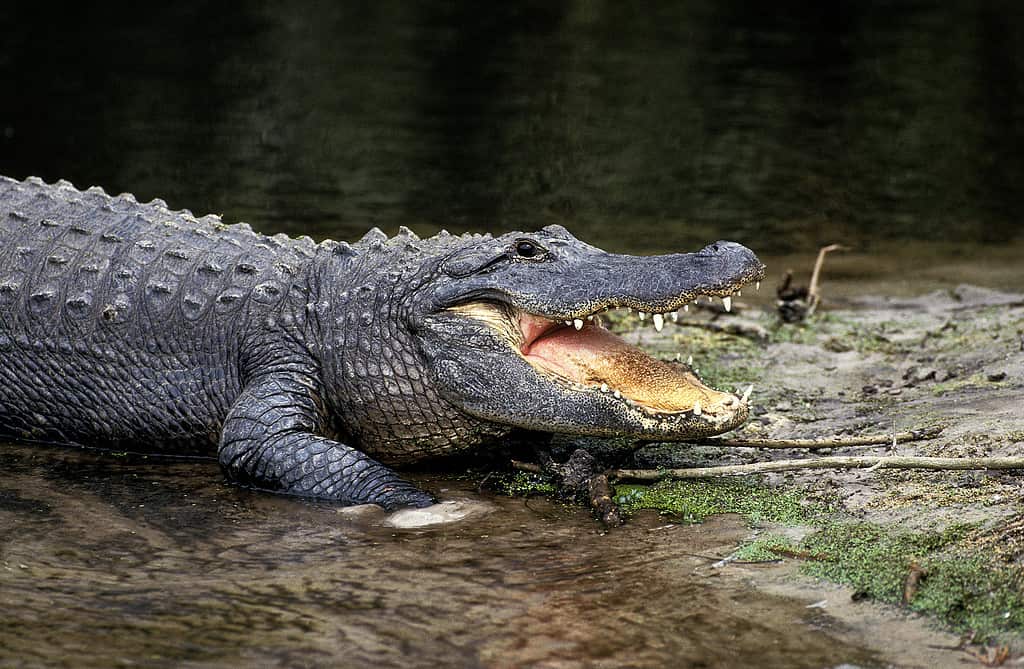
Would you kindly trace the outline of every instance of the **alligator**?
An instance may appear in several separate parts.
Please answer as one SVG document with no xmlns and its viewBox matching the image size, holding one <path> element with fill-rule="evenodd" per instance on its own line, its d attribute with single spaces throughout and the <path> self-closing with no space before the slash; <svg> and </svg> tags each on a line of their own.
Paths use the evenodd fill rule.
<svg viewBox="0 0 1024 669">
<path fill-rule="evenodd" d="M 404 227 L 391 238 L 374 228 L 355 244 L 260 234 L 244 223 L 226 225 L 218 216 L 171 210 L 158 198 L 144 204 L 129 194 L 109 195 L 96 186 L 82 192 L 68 182 L 0 178 L 0 438 L 15 440 L 217 458 L 228 480 L 259 490 L 390 508 L 432 505 L 435 497 L 400 478 L 395 468 L 484 446 L 521 430 L 671 442 L 718 434 L 738 427 L 748 416 L 748 397 L 711 389 L 687 365 L 656 360 L 604 328 L 602 313 L 626 307 L 652 315 L 655 324 L 702 295 L 730 299 L 743 285 L 763 278 L 764 268 L 751 251 L 736 243 L 719 241 L 697 252 L 652 256 L 616 255 L 586 244 L 556 224 L 528 233 L 417 236 Z"/>
</svg>

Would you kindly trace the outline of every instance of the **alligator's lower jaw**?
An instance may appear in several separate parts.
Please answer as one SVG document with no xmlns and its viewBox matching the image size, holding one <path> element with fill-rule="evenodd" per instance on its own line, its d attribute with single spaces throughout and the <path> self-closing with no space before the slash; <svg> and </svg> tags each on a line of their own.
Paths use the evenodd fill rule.
<svg viewBox="0 0 1024 669">
<path fill-rule="evenodd" d="M 658 360 L 600 326 L 599 321 L 588 321 L 580 328 L 553 322 L 536 315 L 520 312 L 517 317 L 524 337 L 520 350 L 524 358 L 539 372 L 567 381 L 581 389 L 606 393 L 653 416 L 691 413 L 708 422 L 727 424 L 743 407 L 744 401 L 734 395 L 717 391 L 707 386 L 685 365 Z"/>
</svg>

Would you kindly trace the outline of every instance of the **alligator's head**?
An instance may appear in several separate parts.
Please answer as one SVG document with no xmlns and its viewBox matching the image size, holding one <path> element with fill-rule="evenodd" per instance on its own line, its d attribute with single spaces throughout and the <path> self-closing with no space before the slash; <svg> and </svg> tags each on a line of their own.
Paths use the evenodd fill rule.
<svg viewBox="0 0 1024 669">
<path fill-rule="evenodd" d="M 765 269 L 750 250 L 733 242 L 717 242 L 695 253 L 642 257 L 612 254 L 579 241 L 560 226 L 549 226 L 534 234 L 511 233 L 498 237 L 453 237 L 428 279 L 413 290 L 407 314 L 408 326 L 439 396 L 462 412 L 492 424 L 541 431 L 660 440 L 680 440 L 722 433 L 738 426 L 748 417 L 747 398 L 710 388 L 686 365 L 658 360 L 602 327 L 600 315 L 607 310 L 627 307 L 653 315 L 657 322 L 701 296 L 731 297 L 745 284 L 762 279 Z"/>
</svg>

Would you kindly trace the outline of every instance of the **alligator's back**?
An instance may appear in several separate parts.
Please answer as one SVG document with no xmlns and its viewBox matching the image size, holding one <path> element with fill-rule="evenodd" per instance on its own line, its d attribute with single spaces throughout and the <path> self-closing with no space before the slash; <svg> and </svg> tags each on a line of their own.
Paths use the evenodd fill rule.
<svg viewBox="0 0 1024 669">
<path fill-rule="evenodd" d="M 110 197 L 97 187 L 81 193 L 65 181 L 50 186 L 35 178 L 20 183 L 0 176 L 0 436 L 118 448 L 141 444 L 178 452 L 212 451 L 226 410 L 240 390 L 238 358 L 248 319 L 271 317 L 289 295 L 306 290 L 305 272 L 315 248 L 313 241 L 261 236 L 244 224 L 228 226 L 212 215 L 196 219 L 188 211 L 172 212 L 159 199 L 142 205 L 129 195 Z"/>
</svg>

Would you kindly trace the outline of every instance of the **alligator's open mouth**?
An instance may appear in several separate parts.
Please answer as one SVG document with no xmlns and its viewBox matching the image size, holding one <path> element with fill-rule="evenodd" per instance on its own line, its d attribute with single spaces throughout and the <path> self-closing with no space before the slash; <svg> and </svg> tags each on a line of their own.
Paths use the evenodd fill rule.
<svg viewBox="0 0 1024 669">
<path fill-rule="evenodd" d="M 602 313 L 618 307 L 611 305 L 579 318 L 563 321 L 526 312 L 504 303 L 488 301 L 475 301 L 458 305 L 450 310 L 486 323 L 499 333 L 521 357 L 539 373 L 554 382 L 577 391 L 597 393 L 640 410 L 650 417 L 670 419 L 687 413 L 699 418 L 704 423 L 721 425 L 724 430 L 745 419 L 749 390 L 741 396 L 718 391 L 705 385 L 688 363 L 658 360 L 604 328 Z M 652 321 L 659 331 L 665 323 L 666 314 L 652 314 Z"/>
</svg>

